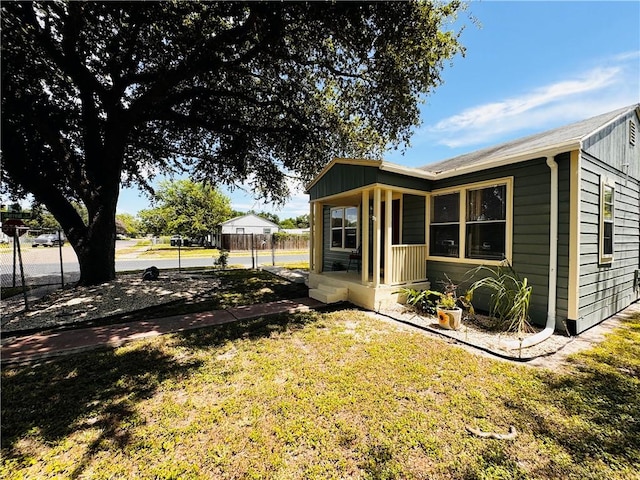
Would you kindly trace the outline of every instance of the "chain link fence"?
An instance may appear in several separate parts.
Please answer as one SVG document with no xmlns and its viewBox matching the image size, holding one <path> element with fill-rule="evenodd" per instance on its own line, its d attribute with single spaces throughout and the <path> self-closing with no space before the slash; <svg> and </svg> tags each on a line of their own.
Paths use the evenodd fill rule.
<svg viewBox="0 0 640 480">
<path fill-rule="evenodd" d="M 30 287 L 49 285 L 58 285 L 63 286 L 78 279 L 78 272 L 65 272 L 65 264 L 77 263 L 77 257 L 65 237 L 63 231 L 57 230 L 29 229 L 25 227 L 19 227 L 17 232 L 22 235 L 11 237 L 4 235 L 0 240 L 0 278 L 2 287 L 23 287 L 23 281 L 25 286 Z"/>
</svg>

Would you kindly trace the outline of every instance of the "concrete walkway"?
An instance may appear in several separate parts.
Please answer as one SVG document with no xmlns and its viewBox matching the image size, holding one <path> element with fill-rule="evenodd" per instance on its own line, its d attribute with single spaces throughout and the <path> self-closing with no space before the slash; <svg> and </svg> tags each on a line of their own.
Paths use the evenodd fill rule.
<svg viewBox="0 0 640 480">
<path fill-rule="evenodd" d="M 158 336 L 163 334 L 190 330 L 242 320 L 284 313 L 304 312 L 325 305 L 311 298 L 300 298 L 293 300 L 283 300 L 262 304 L 237 307 L 223 310 L 181 315 L 106 326 L 85 328 L 51 333 L 45 333 L 16 338 L 2 345 L 0 355 L 3 364 L 12 363 L 26 363 L 66 354 L 89 350 L 105 346 L 115 347 L 130 341 Z"/>
</svg>

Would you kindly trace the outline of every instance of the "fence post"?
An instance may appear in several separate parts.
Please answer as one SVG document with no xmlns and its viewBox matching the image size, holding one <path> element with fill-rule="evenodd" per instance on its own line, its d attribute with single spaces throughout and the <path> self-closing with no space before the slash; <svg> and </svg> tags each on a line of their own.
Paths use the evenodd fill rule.
<svg viewBox="0 0 640 480">
<path fill-rule="evenodd" d="M 182 239 L 179 239 L 177 243 L 178 243 L 178 270 L 180 274 L 181 272 L 181 251 Z"/>
<path fill-rule="evenodd" d="M 25 311 L 29 311 L 28 303 L 26 287 L 26 283 L 25 281 L 23 264 L 20 245 L 18 233 L 16 228 L 16 232 L 14 237 L 14 241 L 17 246 L 18 258 L 19 260 L 21 277 L 23 290 L 23 294 L 25 307 Z"/>
<path fill-rule="evenodd" d="M 17 250 L 16 252 L 17 244 L 17 240 L 18 236 L 17 234 L 17 230 L 15 231 L 13 242 L 13 264 L 12 287 L 15 288 L 16 286 L 16 270 Z"/>
<path fill-rule="evenodd" d="M 252 263 L 252 269 L 256 269 L 257 252 L 254 257 L 255 243 L 254 233 L 251 233 L 251 243 Z"/>
<path fill-rule="evenodd" d="M 274 235 L 272 232 L 270 235 L 271 244 L 272 256 L 272 266 L 275 266 L 275 248 Z"/>
<path fill-rule="evenodd" d="M 57 232 L 59 243 L 59 255 L 60 261 L 61 283 L 61 287 L 64 288 L 64 278 L 63 261 L 63 257 L 62 252 L 63 242 L 60 229 Z"/>
</svg>

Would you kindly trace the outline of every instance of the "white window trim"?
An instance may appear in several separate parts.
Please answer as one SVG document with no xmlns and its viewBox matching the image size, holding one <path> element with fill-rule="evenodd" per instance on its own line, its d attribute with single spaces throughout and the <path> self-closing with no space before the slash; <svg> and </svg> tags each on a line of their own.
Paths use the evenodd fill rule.
<svg viewBox="0 0 640 480">
<path fill-rule="evenodd" d="M 329 223 L 329 243 L 330 251 L 347 252 L 351 253 L 353 251 L 359 246 L 358 242 L 360 237 L 360 210 L 359 206 L 355 205 L 343 205 L 345 206 L 332 207 L 330 208 Z M 352 248 L 332 247 L 332 234 L 334 228 L 330 225 L 333 217 L 333 212 L 336 210 L 343 210 L 342 240 L 342 246 L 345 242 L 345 221 L 344 217 L 346 210 L 350 208 L 355 208 L 357 217 L 356 222 L 356 247 Z"/>
<path fill-rule="evenodd" d="M 465 257 L 466 247 L 466 198 L 468 190 L 475 190 L 496 185 L 506 185 L 506 194 L 507 200 L 505 218 L 505 259 L 512 264 L 513 236 L 513 177 L 504 177 L 485 181 L 461 185 L 444 189 L 434 190 L 429 196 L 427 215 L 427 230 L 430 235 L 431 227 L 431 211 L 432 197 L 439 195 L 455 193 L 460 193 L 459 212 L 459 234 L 459 242 L 458 257 L 450 257 L 431 255 L 429 250 L 431 245 L 429 236 L 427 239 L 428 260 L 452 263 L 493 265 L 497 266 L 502 264 L 503 260 L 474 259 Z"/>
<path fill-rule="evenodd" d="M 599 251 L 599 264 L 610 264 L 614 261 L 615 243 L 615 199 L 616 195 L 615 182 L 611 179 L 601 176 L 600 181 L 599 217 L 599 229 L 598 233 Z M 612 239 L 612 252 L 609 254 L 604 252 L 604 229 L 605 221 L 604 216 L 605 194 L 605 188 L 610 188 L 612 191 L 612 203 L 611 201 L 612 218 L 610 222 L 612 225 L 611 231 Z"/>
</svg>

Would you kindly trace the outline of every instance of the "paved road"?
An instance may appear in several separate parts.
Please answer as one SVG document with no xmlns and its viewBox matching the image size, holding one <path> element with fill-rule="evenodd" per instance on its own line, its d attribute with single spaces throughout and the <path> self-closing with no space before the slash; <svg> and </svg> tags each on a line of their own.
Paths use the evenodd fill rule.
<svg viewBox="0 0 640 480">
<path fill-rule="evenodd" d="M 56 283 L 60 281 L 60 254 L 62 250 L 62 269 L 65 274 L 65 282 L 70 282 L 76 280 L 79 273 L 79 266 L 75 252 L 67 243 L 62 249 L 56 248 L 32 248 L 26 244 L 22 249 L 22 253 L 26 280 L 27 284 L 35 284 Z M 213 267 L 213 253 L 207 257 L 195 258 L 181 258 L 179 263 L 176 252 L 176 259 L 138 258 L 136 254 L 127 254 L 116 258 L 116 271 L 141 271 L 151 266 L 155 266 L 160 269 L 200 267 Z M 249 268 L 255 266 L 272 265 L 272 258 L 271 251 L 259 251 L 253 260 L 250 254 L 242 255 L 232 254 L 229 258 L 229 265 L 239 265 Z M 13 252 L 11 248 L 0 252 L 0 274 L 2 286 L 9 286 L 13 284 Z M 275 263 L 288 263 L 308 261 L 308 253 L 290 254 L 276 254 Z M 116 245 L 116 251 L 136 245 L 134 241 L 118 241 Z M 16 284 L 20 286 L 20 269 L 16 266 Z"/>
</svg>

